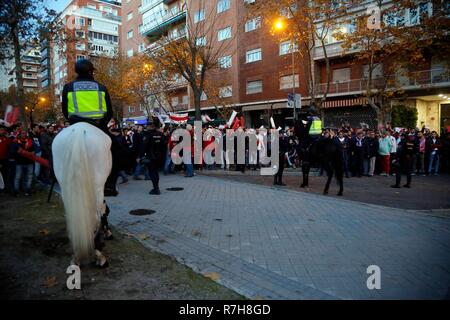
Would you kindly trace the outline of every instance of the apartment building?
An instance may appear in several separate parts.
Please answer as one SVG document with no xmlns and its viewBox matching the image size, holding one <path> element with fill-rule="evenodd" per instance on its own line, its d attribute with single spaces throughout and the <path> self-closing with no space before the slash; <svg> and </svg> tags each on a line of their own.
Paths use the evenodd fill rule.
<svg viewBox="0 0 450 320">
<path fill-rule="evenodd" d="M 119 40 L 121 28 L 121 1 L 91 0 L 72 0 L 58 17 L 65 25 L 65 31 L 52 41 L 51 52 L 52 79 L 55 86 L 55 93 L 59 101 L 64 84 L 75 77 L 74 65 L 77 60 L 92 56 L 101 55 L 111 56 L 119 51 Z"/>
<path fill-rule="evenodd" d="M 292 124 L 293 109 L 288 107 L 288 95 L 293 93 L 301 94 L 303 107 L 309 105 L 311 100 L 307 88 L 305 62 L 290 40 L 271 34 L 269 27 L 258 18 L 248 19 L 248 13 L 253 3 L 261 0 L 204 0 L 176 1 L 142 0 L 130 7 L 130 25 L 125 28 L 124 33 L 133 30 L 133 35 L 129 40 L 135 38 L 135 30 L 139 30 L 139 35 L 122 49 L 125 53 L 142 44 L 140 52 L 151 50 L 159 36 L 183 29 L 187 19 L 191 19 L 188 25 L 195 29 L 198 24 L 214 25 L 213 35 L 205 35 L 205 39 L 197 35 L 201 41 L 212 41 L 214 46 L 221 46 L 224 41 L 228 41 L 227 49 L 218 60 L 219 67 L 208 74 L 209 80 L 217 86 L 225 104 L 235 110 L 242 112 L 248 125 L 253 126 L 267 125 L 270 117 L 273 116 L 277 125 Z M 354 126 L 366 124 L 373 128 L 377 126 L 376 114 L 365 99 L 368 71 L 368 66 L 354 63 L 354 52 L 344 52 L 341 42 L 335 39 L 331 30 L 326 40 L 326 50 L 331 66 L 331 82 L 326 101 L 323 104 L 325 125 L 337 127 L 346 122 Z M 417 108 L 419 117 L 418 126 L 426 126 L 436 131 L 447 125 L 450 117 L 449 99 L 450 85 L 448 62 L 442 61 L 434 57 L 429 57 L 428 61 L 407 72 L 407 76 L 401 73 L 388 74 L 389 58 L 374 71 L 374 84 L 396 78 L 396 85 L 405 93 L 401 99 L 392 99 L 391 105 L 402 104 Z M 172 93 L 171 104 L 174 111 L 194 113 L 192 94 L 187 84 L 183 84 Z M 433 14 L 433 1 L 421 1 L 417 6 L 405 11 L 404 16 L 389 20 L 392 24 L 398 19 L 407 25 L 420 23 L 420 16 Z M 326 86 L 326 68 L 322 47 L 316 47 L 313 55 L 315 76 L 319 81 L 318 94 L 324 93 Z M 217 118 L 215 106 L 206 93 L 202 100 L 202 112 Z M 368 1 L 359 7 L 352 8 L 352 14 L 356 15 L 365 13 L 372 2 Z M 128 116 L 143 116 L 143 112 L 131 106 L 124 112 Z M 352 24 L 338 27 L 352 33 Z M 385 6 L 391 5 L 391 1 L 386 1 Z"/>
<path fill-rule="evenodd" d="M 39 46 L 29 46 L 23 50 L 23 53 L 21 57 L 22 70 L 23 84 L 25 92 L 36 91 L 40 91 L 40 80 L 39 76 L 40 72 L 41 57 L 40 48 Z M 9 77 L 9 86 L 17 86 L 16 81 L 16 73 L 15 71 L 16 67 L 15 63 L 11 63 L 10 68 L 8 73 Z"/>
<path fill-rule="evenodd" d="M 390 99 L 391 106 L 404 105 L 416 108 L 418 112 L 418 127 L 425 126 L 438 132 L 443 128 L 450 125 L 450 100 L 446 96 L 450 97 L 450 76 L 447 62 L 430 55 L 424 62 L 408 70 L 391 71 L 391 61 L 387 57 L 382 63 L 377 64 L 372 76 L 373 88 L 382 87 L 393 91 L 398 90 L 403 92 L 402 97 Z M 336 40 L 330 31 L 326 46 L 327 54 L 330 58 L 331 68 L 331 84 L 324 107 L 326 124 L 330 126 L 339 126 L 343 122 L 348 122 L 355 126 L 365 123 L 373 128 L 377 125 L 375 111 L 367 105 L 367 99 L 364 98 L 368 81 L 368 66 L 353 62 L 354 52 L 344 52 L 340 41 Z M 433 17 L 436 7 L 444 2 L 438 1 L 419 1 L 417 5 L 406 9 L 401 14 L 383 16 L 382 20 L 389 25 L 409 27 L 421 23 L 421 16 Z M 314 58 L 322 83 L 319 89 L 324 93 L 326 86 L 325 81 L 326 77 L 324 53 L 321 48 L 315 47 Z M 370 1 L 361 6 L 353 8 L 353 16 L 364 14 L 371 3 Z M 351 23 L 335 27 L 351 33 L 354 27 Z M 386 1 L 385 7 L 392 5 L 393 1 Z"/>
<path fill-rule="evenodd" d="M 187 13 L 186 1 L 182 0 L 123 0 L 122 5 L 123 18 L 122 22 L 121 43 L 120 47 L 123 54 L 129 57 L 139 54 L 146 54 L 153 50 L 157 49 L 160 45 L 158 41 L 162 36 L 170 35 L 173 38 L 184 37 L 185 33 Z M 181 77 L 174 79 L 174 83 L 169 92 L 169 101 L 165 101 L 165 111 L 176 111 L 187 110 L 189 103 L 189 95 L 187 83 Z M 145 106 L 133 105 L 124 107 L 124 117 L 137 121 L 144 120 L 147 118 Z M 160 105 L 151 99 L 150 98 L 149 103 L 153 109 L 159 110 Z"/>
</svg>

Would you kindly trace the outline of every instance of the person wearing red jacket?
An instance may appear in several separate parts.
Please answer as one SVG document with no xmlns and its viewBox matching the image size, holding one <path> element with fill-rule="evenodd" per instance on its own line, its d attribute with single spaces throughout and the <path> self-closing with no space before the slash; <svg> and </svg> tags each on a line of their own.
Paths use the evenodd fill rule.
<svg viewBox="0 0 450 320">
<path fill-rule="evenodd" d="M 8 185 L 8 152 L 11 141 L 9 137 L 7 136 L 7 132 L 6 128 L 2 127 L 0 127 L 0 172 L 6 185 Z"/>
<path fill-rule="evenodd" d="M 24 177 L 24 182 L 25 196 L 31 196 L 31 187 L 33 175 L 33 170 L 34 162 L 35 161 L 21 155 L 20 150 L 26 151 L 30 153 L 34 153 L 34 148 L 32 139 L 27 136 L 26 132 L 20 130 L 17 134 L 16 138 L 10 146 L 9 151 L 9 157 L 10 161 L 14 159 L 15 165 L 15 170 L 14 187 L 13 194 L 17 197 L 19 193 L 20 185 L 23 175 Z"/>
</svg>

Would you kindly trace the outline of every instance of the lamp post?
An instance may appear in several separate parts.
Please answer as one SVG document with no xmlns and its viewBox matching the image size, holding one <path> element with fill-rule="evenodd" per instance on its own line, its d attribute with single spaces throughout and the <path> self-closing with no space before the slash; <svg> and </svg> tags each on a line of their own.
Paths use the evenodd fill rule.
<svg viewBox="0 0 450 320">
<path fill-rule="evenodd" d="M 292 87 L 293 109 L 293 119 L 294 123 L 297 119 L 296 102 L 295 77 L 295 57 L 294 53 L 295 53 L 294 47 L 295 49 L 294 37 L 292 36 L 291 35 L 290 40 L 291 61 L 292 71 Z M 274 27 L 275 31 L 280 32 L 284 30 L 285 29 L 285 25 L 282 19 L 280 18 L 275 21 Z"/>
</svg>

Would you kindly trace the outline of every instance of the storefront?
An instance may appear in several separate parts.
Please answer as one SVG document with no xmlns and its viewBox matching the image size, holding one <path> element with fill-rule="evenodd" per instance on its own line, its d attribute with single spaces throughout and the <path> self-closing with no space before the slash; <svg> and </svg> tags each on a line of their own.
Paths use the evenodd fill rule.
<svg viewBox="0 0 450 320">
<path fill-rule="evenodd" d="M 327 101 L 322 104 L 322 107 L 324 111 L 324 117 L 323 121 L 325 127 L 339 128 L 343 125 L 349 125 L 354 128 L 363 127 L 371 128 L 372 129 L 377 128 L 378 124 L 376 112 L 367 103 L 367 98 L 355 98 L 353 99 L 344 99 Z"/>
</svg>

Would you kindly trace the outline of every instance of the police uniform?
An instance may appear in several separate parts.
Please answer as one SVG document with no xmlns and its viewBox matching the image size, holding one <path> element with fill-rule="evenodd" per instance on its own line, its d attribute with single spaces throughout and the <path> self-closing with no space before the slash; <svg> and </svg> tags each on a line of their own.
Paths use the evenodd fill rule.
<svg viewBox="0 0 450 320">
<path fill-rule="evenodd" d="M 65 85 L 63 89 L 62 98 L 62 111 L 65 117 L 72 124 L 79 122 L 88 122 L 105 131 L 108 135 L 107 124 L 111 119 L 113 115 L 112 107 L 110 97 L 106 87 L 100 84 L 93 79 L 93 77 L 87 76 L 81 77 L 80 75 L 76 80 Z"/>
<path fill-rule="evenodd" d="M 84 74 L 78 76 L 76 80 L 65 85 L 62 94 L 62 112 L 71 125 L 80 122 L 87 122 L 97 127 L 111 137 L 112 141 L 111 154 L 112 152 L 112 167 L 111 172 L 105 184 L 105 196 L 115 196 L 119 193 L 116 188 L 116 183 L 118 176 L 118 146 L 108 130 L 107 124 L 113 118 L 113 113 L 110 96 L 106 87 L 95 81 L 91 75 Z"/>
<path fill-rule="evenodd" d="M 150 194 L 160 194 L 159 185 L 159 173 L 158 171 L 161 164 L 161 157 L 165 154 L 166 140 L 163 132 L 159 130 L 154 128 L 143 132 L 143 139 L 139 157 L 142 163 L 148 167 L 149 175 L 153 185 L 153 190 L 150 191 Z"/>
</svg>

